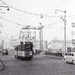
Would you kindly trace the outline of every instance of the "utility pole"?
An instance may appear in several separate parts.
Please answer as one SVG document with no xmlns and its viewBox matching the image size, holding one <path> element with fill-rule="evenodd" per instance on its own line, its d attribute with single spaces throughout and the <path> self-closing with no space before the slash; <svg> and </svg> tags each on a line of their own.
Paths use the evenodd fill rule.
<svg viewBox="0 0 75 75">
<path fill-rule="evenodd" d="M 65 54 L 67 52 L 66 49 L 66 11 L 64 11 L 64 38 L 65 50 Z"/>
<path fill-rule="evenodd" d="M 66 21 L 67 23 L 66 16 L 66 11 L 64 11 L 56 9 L 56 11 L 62 12 L 64 13 L 64 19 L 63 17 L 64 25 L 64 50 L 65 50 L 64 54 L 67 52 L 66 47 Z M 57 13 L 58 12 L 56 12 L 56 13 Z"/>
<path fill-rule="evenodd" d="M 39 33 L 40 45 L 40 50 L 43 51 L 43 27 L 41 22 L 38 24 L 40 24 L 40 28 L 38 29 L 40 29 Z M 41 14 L 40 16 L 41 20 L 43 18 L 43 14 Z"/>
<path fill-rule="evenodd" d="M 34 49 L 36 52 L 36 29 L 34 27 L 34 47 L 35 45 Z"/>
<path fill-rule="evenodd" d="M 72 22 L 72 48 L 74 48 L 75 44 L 75 23 Z"/>
<path fill-rule="evenodd" d="M 43 29 L 41 21 L 40 23 L 39 23 L 41 27 L 40 28 L 39 34 L 40 42 L 40 50 L 43 51 Z"/>
</svg>

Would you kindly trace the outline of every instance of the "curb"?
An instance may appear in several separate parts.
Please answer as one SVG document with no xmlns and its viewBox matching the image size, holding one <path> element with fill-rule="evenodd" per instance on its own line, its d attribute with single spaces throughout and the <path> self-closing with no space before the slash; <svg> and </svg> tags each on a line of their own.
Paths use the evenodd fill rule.
<svg viewBox="0 0 75 75">
<path fill-rule="evenodd" d="M 62 57 L 53 56 L 47 55 L 42 55 L 46 58 L 49 58 L 58 59 L 62 60 L 64 58 Z"/>
<path fill-rule="evenodd" d="M 0 70 L 1 71 L 5 69 L 5 66 L 1 59 L 0 58 L 0 62 L 1 66 L 0 67 L 1 67 Z"/>
</svg>

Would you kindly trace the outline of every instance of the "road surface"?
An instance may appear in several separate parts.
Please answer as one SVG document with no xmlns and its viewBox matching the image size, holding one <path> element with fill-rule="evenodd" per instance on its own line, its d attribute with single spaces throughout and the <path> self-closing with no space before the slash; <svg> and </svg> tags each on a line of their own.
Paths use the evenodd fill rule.
<svg viewBox="0 0 75 75">
<path fill-rule="evenodd" d="M 33 59 L 31 60 L 19 60 L 14 57 L 14 53 L 11 51 L 10 50 L 8 55 L 1 55 L 1 54 L 0 52 L 0 57 L 3 62 L 5 65 L 5 69 L 2 71 L 0 71 L 0 75 L 75 75 L 75 65 L 68 63 L 69 64 L 65 64 L 63 60 L 56 59 L 44 57 L 43 55 L 34 55 Z"/>
</svg>

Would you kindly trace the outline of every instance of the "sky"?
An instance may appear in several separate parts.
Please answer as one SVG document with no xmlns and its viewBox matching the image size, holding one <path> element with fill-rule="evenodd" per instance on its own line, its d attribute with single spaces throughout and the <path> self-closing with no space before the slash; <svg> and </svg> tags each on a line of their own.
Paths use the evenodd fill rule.
<svg viewBox="0 0 75 75">
<path fill-rule="evenodd" d="M 50 41 L 57 38 L 57 39 L 62 40 L 64 39 L 64 22 L 62 18 L 61 20 L 61 16 L 63 19 L 64 14 L 63 12 L 57 11 L 57 13 L 55 13 L 56 8 L 57 9 L 62 11 L 66 11 L 66 21 L 67 19 L 66 26 L 66 38 L 67 40 L 71 40 L 72 38 L 71 32 L 72 30 L 72 22 L 74 22 L 75 24 L 75 9 L 74 11 L 75 4 L 75 0 L 0 0 L 0 5 L 10 6 L 9 7 L 10 10 L 8 12 L 6 8 L 0 7 L 0 18 L 0 22 L 3 27 L 4 28 L 0 28 L 1 32 L 0 34 L 1 38 L 5 38 L 3 39 L 9 38 L 9 39 L 13 36 L 14 38 L 18 38 L 19 37 L 19 33 L 22 27 L 24 27 L 28 25 L 30 25 L 32 27 L 37 27 L 41 25 L 39 23 L 41 22 L 43 27 L 44 25 L 45 27 L 43 29 L 43 39 L 49 41 Z M 40 31 L 36 30 L 37 35 L 36 39 L 39 39 L 39 32 Z M 41 18 L 41 14 L 43 14 L 43 18 Z M 1 13 L 1 12 L 5 12 L 5 14 Z M 6 4 L 1 3 L 3 2 Z"/>
</svg>

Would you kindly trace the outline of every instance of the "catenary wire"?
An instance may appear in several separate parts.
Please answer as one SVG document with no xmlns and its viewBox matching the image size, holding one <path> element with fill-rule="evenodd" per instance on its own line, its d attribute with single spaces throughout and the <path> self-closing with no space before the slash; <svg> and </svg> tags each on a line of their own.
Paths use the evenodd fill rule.
<svg viewBox="0 0 75 75">
<path fill-rule="evenodd" d="M 0 0 L 0 1 L 9 7 L 20 12 L 26 13 L 27 14 L 39 16 L 48 17 L 60 17 L 58 16 L 53 16 L 40 14 L 36 14 L 25 11 L 19 9 L 9 5 L 4 2 L 5 1 Z"/>
<path fill-rule="evenodd" d="M 0 17 L 2 19 L 7 21 L 18 25 L 18 26 L 22 25 L 20 26 L 26 26 L 21 24 L 20 24 L 16 22 L 11 21 L 2 17 Z M 61 21 L 57 22 L 52 24 L 49 24 L 41 27 L 44 27 L 57 24 L 63 22 Z"/>
<path fill-rule="evenodd" d="M 64 0 L 61 2 L 51 10 L 47 13 L 46 14 L 50 13 L 50 12 L 62 4 L 65 0 Z"/>
<path fill-rule="evenodd" d="M 18 9 L 5 3 L 4 1 L 0 0 L 2 3 L 13 9 L 27 14 L 39 16 L 48 17 L 61 17 L 59 16 L 55 16 L 51 15 L 53 16 L 41 14 L 36 14 L 25 11 Z M 66 0 L 64 0 L 60 3 L 50 11 L 48 12 L 50 12 L 61 4 Z M 75 15 L 67 15 L 69 16 L 65 16 L 68 17 L 75 17 Z M 48 14 L 48 13 L 47 12 L 47 14 Z"/>
</svg>

